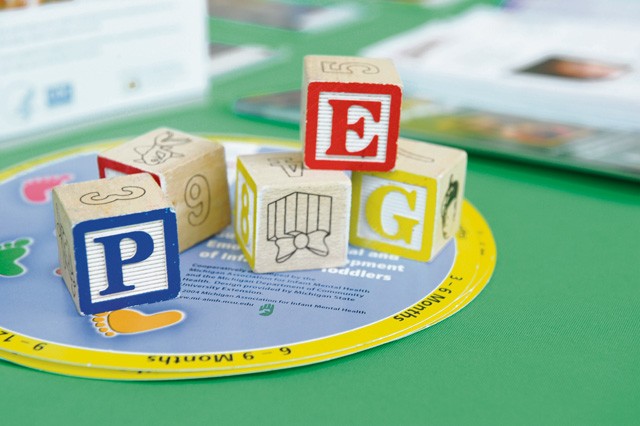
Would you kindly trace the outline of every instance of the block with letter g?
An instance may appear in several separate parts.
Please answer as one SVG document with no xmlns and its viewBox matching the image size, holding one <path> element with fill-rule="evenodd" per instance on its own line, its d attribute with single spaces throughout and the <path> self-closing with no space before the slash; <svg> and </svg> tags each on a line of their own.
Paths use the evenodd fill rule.
<svg viewBox="0 0 640 426">
<path fill-rule="evenodd" d="M 381 173 L 369 172 L 353 172 L 352 177 L 353 188 L 350 239 L 351 244 L 401 256 L 420 261 L 430 261 L 452 239 L 459 228 L 466 170 L 466 152 L 459 150 L 400 138 L 398 146 L 398 162 L 394 171 Z"/>
</svg>

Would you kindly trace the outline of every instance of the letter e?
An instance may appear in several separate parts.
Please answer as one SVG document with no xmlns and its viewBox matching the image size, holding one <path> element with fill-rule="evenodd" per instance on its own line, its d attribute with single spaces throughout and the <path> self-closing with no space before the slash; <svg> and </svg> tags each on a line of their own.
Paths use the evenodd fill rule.
<svg viewBox="0 0 640 426">
<path fill-rule="evenodd" d="M 367 110 L 371 115 L 375 123 L 380 122 L 382 102 L 378 101 L 350 100 L 338 99 L 332 99 L 327 102 L 333 108 L 330 146 L 325 153 L 328 155 L 340 155 L 370 157 L 376 157 L 378 148 L 378 135 L 375 135 L 364 148 L 359 151 L 351 152 L 347 150 L 347 135 L 349 131 L 354 131 L 361 140 L 364 136 L 365 131 L 365 117 L 361 116 L 355 123 L 348 123 L 348 117 L 349 109 L 353 106 L 358 106 Z"/>
</svg>

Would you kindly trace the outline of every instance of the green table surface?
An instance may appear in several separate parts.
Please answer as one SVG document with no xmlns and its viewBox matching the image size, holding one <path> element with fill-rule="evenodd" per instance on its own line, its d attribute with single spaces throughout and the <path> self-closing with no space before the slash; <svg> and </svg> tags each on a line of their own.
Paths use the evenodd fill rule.
<svg viewBox="0 0 640 426">
<path fill-rule="evenodd" d="M 400 340 L 341 359 L 288 370 L 234 377 L 175 382 L 114 382 L 65 377 L 0 362 L 0 424 L 72 423 L 99 424 L 139 423 L 144 424 L 502 424 L 638 424 L 640 420 L 640 187 L 633 183 L 471 155 L 469 160 L 466 197 L 480 210 L 492 228 L 498 249 L 497 268 L 488 286 L 468 307 L 440 324 Z M 239 97 L 300 87 L 303 54 L 354 54 L 362 47 L 437 16 L 455 13 L 466 4 L 432 10 L 402 4 L 362 3 L 365 15 L 361 21 L 315 35 L 211 20 L 211 40 L 232 43 L 254 42 L 280 49 L 282 56 L 269 64 L 214 80 L 207 103 L 151 115 L 139 116 L 40 137 L 26 146 L 14 147 L 0 154 L 0 170 L 50 151 L 100 140 L 138 135 L 160 125 L 192 132 L 245 134 L 298 139 L 298 129 L 235 116 L 230 105 Z"/>
</svg>

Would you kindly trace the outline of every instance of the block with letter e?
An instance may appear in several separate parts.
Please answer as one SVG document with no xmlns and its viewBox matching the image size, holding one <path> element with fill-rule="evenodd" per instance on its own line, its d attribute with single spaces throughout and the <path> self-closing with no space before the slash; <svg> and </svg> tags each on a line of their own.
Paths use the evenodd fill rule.
<svg viewBox="0 0 640 426">
<path fill-rule="evenodd" d="M 304 161 L 309 168 L 322 169 L 372 171 L 389 171 L 395 166 L 402 96 L 402 83 L 392 61 L 385 59 L 333 56 L 308 56 L 304 58 L 301 131 L 304 148 Z"/>
<path fill-rule="evenodd" d="M 260 273 L 342 266 L 347 262 L 348 231 L 351 196 L 351 181 L 343 171 L 310 170 L 303 166 L 302 152 L 278 152 L 243 156 L 238 156 L 234 224 L 236 237 L 246 259 L 253 270 Z"/>
<path fill-rule="evenodd" d="M 178 225 L 180 251 L 183 251 L 218 232 L 228 225 L 231 220 L 224 147 L 219 143 L 168 128 L 159 128 L 101 153 L 98 157 L 98 165 L 100 177 L 111 177 L 126 174 L 145 172 L 151 174 L 175 207 Z"/>
<path fill-rule="evenodd" d="M 177 297 L 180 287 L 179 257 L 175 211 L 163 192 L 151 176 L 147 174 L 136 174 L 58 186 L 53 191 L 53 200 L 60 265 L 63 278 L 79 312 L 84 315 L 120 309 L 131 306 L 161 301 Z"/>
<path fill-rule="evenodd" d="M 394 171 L 381 173 L 357 172 L 352 173 L 353 190 L 350 240 L 351 244 L 397 255 L 414 260 L 427 261 L 433 258 L 459 230 L 466 173 L 467 155 L 462 150 L 400 138 L 398 144 L 398 159 Z"/>
</svg>

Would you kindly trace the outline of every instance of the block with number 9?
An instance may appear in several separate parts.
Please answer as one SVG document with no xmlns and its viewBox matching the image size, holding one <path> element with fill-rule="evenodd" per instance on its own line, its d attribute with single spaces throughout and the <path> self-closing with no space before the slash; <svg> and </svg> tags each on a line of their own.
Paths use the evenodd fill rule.
<svg viewBox="0 0 640 426">
<path fill-rule="evenodd" d="M 234 224 L 236 237 L 251 268 L 256 272 L 271 272 L 343 266 L 346 262 L 351 191 L 351 182 L 345 174 L 339 171 L 311 170 L 303 167 L 302 154 L 298 152 L 286 152 L 238 156 Z"/>
<path fill-rule="evenodd" d="M 107 177 L 144 172 L 150 173 L 163 190 L 175 207 L 177 216 L 180 251 L 183 251 L 218 232 L 230 223 L 231 218 L 224 148 L 218 143 L 171 129 L 159 128 L 104 152 L 98 156 L 98 165 L 100 177 Z"/>
</svg>

